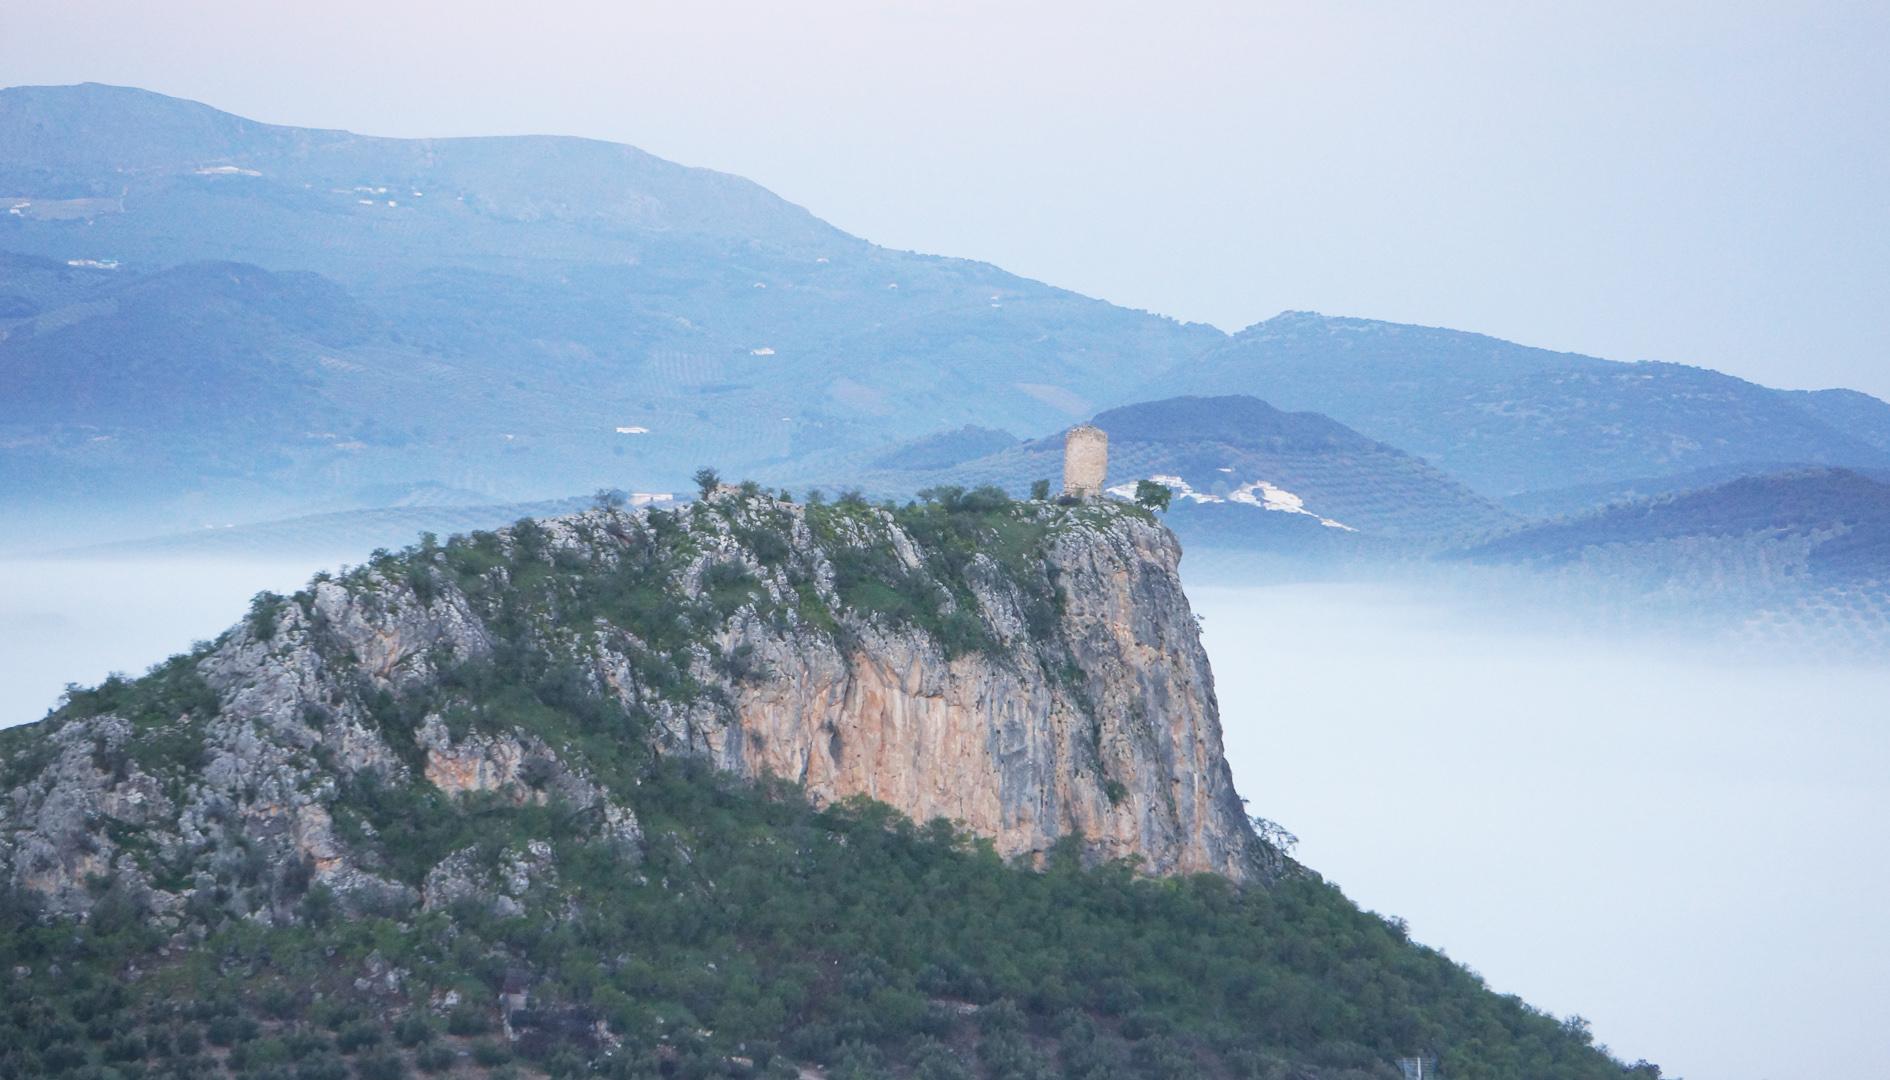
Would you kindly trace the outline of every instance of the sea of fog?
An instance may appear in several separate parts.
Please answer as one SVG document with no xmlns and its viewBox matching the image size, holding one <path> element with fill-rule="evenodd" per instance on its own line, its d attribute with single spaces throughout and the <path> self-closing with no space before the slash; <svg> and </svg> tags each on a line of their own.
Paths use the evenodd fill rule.
<svg viewBox="0 0 1890 1080">
<path fill-rule="evenodd" d="M 113 672 L 138 674 L 157 661 L 188 648 L 194 640 L 213 638 L 242 617 L 252 596 L 260 590 L 292 591 L 323 565 L 319 561 L 277 562 L 231 560 L 0 560 L 0 727 L 41 718 L 54 703 L 67 683 L 93 684 Z"/>
<path fill-rule="evenodd" d="M 1495 603 L 1382 584 L 1190 588 L 1215 667 L 1230 759 L 1249 808 L 1299 835 L 1297 855 L 1368 908 L 1407 919 L 1413 936 L 1477 970 L 1494 986 L 1562 1016 L 1577 1012 L 1626 1060 L 1645 1057 L 1692 1080 L 1754 1080 L 1881 1074 L 1890 1051 L 1882 1004 L 1890 999 L 1890 924 L 1880 899 L 1890 890 L 1890 668 L 1769 664 L 1643 638 L 1613 640 L 1554 631 Z M 133 672 L 234 622 L 258 589 L 292 590 L 317 562 L 0 562 L 0 726 L 40 718 L 66 682 L 92 682 L 115 670 Z"/>
<path fill-rule="evenodd" d="M 1408 920 L 1412 936 L 1480 972 L 1491 986 L 1560 1015 L 1581 1014 L 1620 1057 L 1657 1061 L 1669 1075 L 1718 1080 L 1883 1075 L 1890 1058 L 1890 923 L 1882 909 L 1890 883 L 1890 667 L 1778 665 L 1647 638 L 1608 640 L 1530 629 L 1495 605 L 1384 586 L 1300 585 L 1190 589 L 1215 669 L 1230 762 L 1252 812 L 1275 820 L 1301 838 L 1296 854 L 1365 907 Z"/>
</svg>

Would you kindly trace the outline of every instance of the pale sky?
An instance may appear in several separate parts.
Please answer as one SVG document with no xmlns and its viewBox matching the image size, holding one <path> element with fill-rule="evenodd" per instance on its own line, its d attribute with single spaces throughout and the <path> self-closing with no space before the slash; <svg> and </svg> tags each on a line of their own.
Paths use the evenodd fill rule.
<svg viewBox="0 0 1890 1080">
<path fill-rule="evenodd" d="M 106 82 L 144 86 L 264 120 L 400 136 L 548 132 L 602 137 L 752 178 L 843 228 L 886 245 L 975 258 L 1127 305 L 1235 329 L 1288 308 L 1442 325 L 1622 359 L 1696 362 L 1783 387 L 1850 385 L 1890 397 L 1890 63 L 1890 3 L 1457 3 L 941 2 L 433 3 L 345 0 L 293 5 L 239 0 L 0 0 L 0 83 Z"/>
</svg>

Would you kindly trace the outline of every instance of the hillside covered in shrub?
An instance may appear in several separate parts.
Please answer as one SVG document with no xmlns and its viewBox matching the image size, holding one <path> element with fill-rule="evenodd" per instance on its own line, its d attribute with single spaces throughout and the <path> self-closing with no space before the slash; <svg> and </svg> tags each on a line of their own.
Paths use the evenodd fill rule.
<svg viewBox="0 0 1890 1080">
<path fill-rule="evenodd" d="M 1446 1078 L 1657 1077 L 1656 1067 L 1616 1063 L 1575 1019 L 1560 1021 L 1503 994 L 1286 858 L 1279 832 L 1216 821 L 1216 776 L 1149 772 L 1169 725 L 1219 755 L 1211 688 L 1193 669 L 1171 538 L 1138 507 L 1014 501 L 995 491 L 942 491 L 902 508 L 852 498 L 800 504 L 704 479 L 705 499 L 676 511 L 595 511 L 388 553 L 288 598 L 265 595 L 231 631 L 138 677 L 72 691 L 47 721 L 1 733 L 0 1077 L 235 1077 L 301 1080 L 422 1076 L 968 1078 L 1247 1077 L 1393 1080 L 1399 1058 L 1428 1057 Z M 912 701 L 977 686 L 1013 688 L 1042 712 L 990 730 L 1058 770 L 1019 773 L 1022 793 L 1078 822 L 1045 848 L 1003 816 L 993 833 L 851 792 L 811 763 L 804 777 L 742 767 L 765 756 L 757 705 L 822 671 L 838 655 L 860 681 L 875 657 L 939 672 Z M 815 728 L 836 763 L 895 729 Z M 1108 648 L 1118 632 L 1168 643 L 1130 669 Z M 1131 685 L 1194 693 L 1157 717 Z M 1103 841 L 1124 823 L 1147 854 L 1121 858 Z M 1189 853 L 1230 861 L 1239 873 L 1189 873 Z M 820 662 L 790 670 L 786 642 Z"/>
</svg>

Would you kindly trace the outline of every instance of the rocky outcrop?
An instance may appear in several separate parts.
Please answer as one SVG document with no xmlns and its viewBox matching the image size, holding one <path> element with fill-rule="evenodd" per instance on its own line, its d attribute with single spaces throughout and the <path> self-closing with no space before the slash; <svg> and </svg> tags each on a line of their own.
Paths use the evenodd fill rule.
<svg viewBox="0 0 1890 1080">
<path fill-rule="evenodd" d="M 556 883 L 556 862 L 553 847 L 543 840 L 531 840 L 521 848 L 502 851 L 496 866 L 483 866 L 476 848 L 460 849 L 434 866 L 428 873 L 422 891 L 422 905 L 425 910 L 445 908 L 461 902 L 483 904 L 502 917 L 523 915 L 536 890 L 540 895 L 553 889 Z"/>
<path fill-rule="evenodd" d="M 389 555 L 290 597 L 261 597 L 247 619 L 210 645 L 138 679 L 80 692 L 36 730 L 9 734 L 0 827 L 0 875 L 56 912 L 85 912 L 109 891 L 161 913 L 206 903 L 241 917 L 288 921 L 314 887 L 361 906 L 452 904 L 481 893 L 511 913 L 556 866 L 554 848 L 517 837 L 496 865 L 459 848 L 416 870 L 390 806 L 560 807 L 579 837 L 634 861 L 642 838 L 634 809 L 635 755 L 697 755 L 738 774 L 795 781 L 815 800 L 877 799 L 920 821 L 943 817 L 989 838 L 1000 853 L 1033 860 L 1074 835 L 1095 858 L 1136 858 L 1149 873 L 1213 872 L 1243 881 L 1267 875 L 1278 857 L 1253 835 L 1223 758 L 1211 673 L 1176 572 L 1180 551 L 1171 533 L 1133 507 L 962 500 L 901 512 L 854 502 L 813 508 L 728 489 L 678 512 L 596 511 Z"/>
<path fill-rule="evenodd" d="M 97 882 L 109 876 L 120 853 L 111 835 L 120 826 L 140 827 L 167 814 L 171 807 L 158 782 L 122 756 L 130 725 L 115 717 L 103 717 L 87 722 L 68 725 L 52 733 L 52 760 L 34 779 L 14 792 L 6 819 L 11 833 L 8 853 L 14 886 L 43 898 L 49 910 L 64 913 L 83 911 L 91 905 Z"/>
<path fill-rule="evenodd" d="M 992 564 L 974 563 L 967 578 L 998 647 L 951 658 L 926 634 L 868 625 L 845 643 L 772 632 L 756 621 L 736 625 L 723 638 L 724 650 L 749 647 L 767 677 L 735 687 L 732 723 L 703 725 L 698 733 L 719 765 L 752 775 L 771 774 L 800 782 L 819 801 L 864 796 L 888 803 L 919 821 L 943 816 L 991 838 L 1005 855 L 1041 855 L 1062 837 L 1079 833 L 1104 858 L 1138 858 L 1155 873 L 1212 872 L 1243 879 L 1251 870 L 1254 847 L 1224 759 L 1211 675 L 1176 569 L 1180 551 L 1172 535 L 1157 525 L 1125 516 L 1094 524 L 1079 520 L 1054 535 L 1044 550 L 1043 572 L 1061 588 L 1065 609 L 1053 639 L 1034 639 L 1014 584 Z"/>
<path fill-rule="evenodd" d="M 942 816 L 990 838 L 1006 856 L 1039 857 L 1062 838 L 1078 834 L 1099 858 L 1134 858 L 1153 873 L 1215 872 L 1241 881 L 1274 868 L 1274 853 L 1256 842 L 1225 762 L 1211 671 L 1177 571 L 1181 552 L 1174 535 L 1146 515 L 1112 504 L 1020 504 L 1015 511 L 1035 540 L 1027 556 L 1007 564 L 992 554 L 970 553 L 954 576 L 941 572 L 939 555 L 884 508 L 860 508 L 824 538 L 809 528 L 808 511 L 790 504 L 724 492 L 695 514 L 700 551 L 681 573 L 684 592 L 699 595 L 713 567 L 739 566 L 774 601 L 741 608 L 711 640 L 714 655 L 740 658 L 749 678 L 719 678 L 727 693 L 686 710 L 652 698 L 668 746 L 707 754 L 724 769 L 797 781 L 819 802 L 861 796 L 886 802 L 919 822 Z M 936 634 L 863 607 L 845 587 L 834 564 L 854 545 L 892 554 L 880 574 L 907 575 L 906 589 L 936 588 L 943 608 L 964 608 L 987 635 L 982 648 L 954 653 Z M 833 606 L 843 632 L 827 634 L 800 617 L 776 617 L 798 588 Z M 628 661 L 605 644 L 597 652 L 608 686 L 636 699 Z M 764 559 L 748 538 L 766 530 L 788 537 L 800 562 Z"/>
</svg>

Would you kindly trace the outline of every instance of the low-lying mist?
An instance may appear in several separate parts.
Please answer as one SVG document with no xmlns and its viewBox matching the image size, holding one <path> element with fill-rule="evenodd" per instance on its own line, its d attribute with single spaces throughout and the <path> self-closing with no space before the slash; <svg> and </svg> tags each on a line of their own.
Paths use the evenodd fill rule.
<svg viewBox="0 0 1890 1080">
<path fill-rule="evenodd" d="M 138 675 L 155 662 L 187 649 L 194 640 L 211 638 L 241 619 L 254 593 L 266 589 L 288 592 L 303 585 L 323 560 L 290 561 L 53 559 L 0 561 L 0 727 L 42 718 L 68 683 L 93 684 L 115 671 Z"/>
<path fill-rule="evenodd" d="M 1480 971 L 1494 987 L 1564 1016 L 1579 1012 L 1621 1057 L 1654 1059 L 1671 1075 L 1728 1080 L 1878 1074 L 1890 1053 L 1881 1007 L 1890 997 L 1890 925 L 1881 916 L 1890 858 L 1890 667 L 1771 663 L 1646 636 L 1596 637 L 1527 627 L 1500 600 L 1374 585 L 1296 585 L 1265 588 L 1191 588 L 1216 673 L 1230 761 L 1252 812 L 1275 820 L 1302 839 L 1296 854 L 1366 907 L 1408 919 L 1412 935 Z"/>
<path fill-rule="evenodd" d="M 1890 924 L 1879 913 L 1890 867 L 1890 667 L 1767 663 L 1661 638 L 1577 633 L 1487 595 L 1467 596 L 1430 585 L 1191 586 L 1216 671 L 1230 760 L 1251 809 L 1299 835 L 1298 856 L 1367 907 L 1407 919 L 1413 936 L 1478 969 L 1493 986 L 1560 1014 L 1582 1013 L 1621 1057 L 1655 1059 L 1672 1075 L 1729 1080 L 1878 1073 L 1890 1050 L 1880 1006 L 1890 998 Z M 72 561 L 0 561 L 0 726 L 40 719 L 67 682 L 93 683 L 115 669 L 132 673 L 236 622 L 257 590 L 297 588 L 323 561 Z"/>
</svg>

